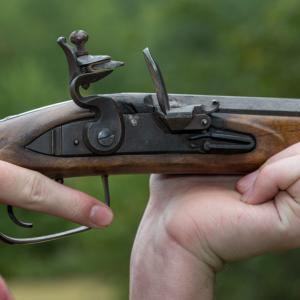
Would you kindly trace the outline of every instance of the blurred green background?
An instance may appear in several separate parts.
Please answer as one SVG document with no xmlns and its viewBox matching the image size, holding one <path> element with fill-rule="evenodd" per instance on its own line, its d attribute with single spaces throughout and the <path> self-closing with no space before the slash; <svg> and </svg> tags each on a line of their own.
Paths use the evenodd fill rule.
<svg viewBox="0 0 300 300">
<path fill-rule="evenodd" d="M 72 30 L 82 28 L 90 33 L 89 49 L 94 54 L 110 54 L 114 59 L 126 61 L 126 66 L 92 88 L 94 92 L 105 93 L 124 91 L 154 91 L 140 50 L 148 45 L 160 63 L 169 91 L 180 93 L 215 94 L 285 97 L 300 97 L 300 2 L 295 0 L 226 0 L 177 0 L 153 1 L 139 0 L 103 0 L 69 1 L 11 0 L 1 3 L 0 18 L 0 69 L 1 117 L 61 101 L 69 98 L 67 84 L 67 67 L 63 53 L 56 44 L 56 38 L 61 35 L 68 36 Z M 77 236 L 43 245 L 11 247 L 1 244 L 0 270 L 2 275 L 7 278 L 18 299 L 73 299 L 126 299 L 128 292 L 128 269 L 130 252 L 135 233 L 148 197 L 148 176 L 130 176 L 111 177 L 112 203 L 115 214 L 115 222 L 111 227 L 102 231 L 93 231 Z M 217 278 L 217 299 L 300 299 L 299 251 L 294 251 L 272 254 L 228 266 Z M 35 227 L 32 234 L 41 234 L 69 228 L 70 224 L 54 218 L 22 211 L 17 214 L 26 220 L 33 220 Z M 99 198 L 101 186 L 99 178 L 70 179 L 66 182 Z M 27 230 L 18 229 L 7 219 L 4 207 L 1 212 L 1 230 L 21 236 L 31 234 Z"/>
</svg>

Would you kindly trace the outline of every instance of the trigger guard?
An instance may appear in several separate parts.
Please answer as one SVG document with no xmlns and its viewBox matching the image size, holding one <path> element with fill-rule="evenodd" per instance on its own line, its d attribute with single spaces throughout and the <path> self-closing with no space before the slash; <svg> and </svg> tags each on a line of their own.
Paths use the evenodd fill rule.
<svg viewBox="0 0 300 300">
<path fill-rule="evenodd" d="M 34 224 L 25 222 L 19 220 L 15 215 L 13 209 L 14 208 L 10 205 L 7 205 L 7 212 L 9 216 L 9 217 L 13 222 L 14 223 L 19 226 L 25 228 L 32 228 Z"/>
</svg>

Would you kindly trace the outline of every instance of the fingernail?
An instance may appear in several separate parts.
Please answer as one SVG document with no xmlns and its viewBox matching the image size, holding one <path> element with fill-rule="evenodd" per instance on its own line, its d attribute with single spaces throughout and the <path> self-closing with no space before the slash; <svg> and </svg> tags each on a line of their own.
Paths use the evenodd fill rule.
<svg viewBox="0 0 300 300">
<path fill-rule="evenodd" d="M 102 227 L 107 226 L 112 222 L 113 216 L 112 212 L 108 207 L 100 205 L 97 205 L 93 206 L 90 212 L 90 222 L 96 227 Z"/>
<path fill-rule="evenodd" d="M 255 181 L 258 174 L 258 170 L 255 171 L 243 177 L 238 181 L 238 185 L 244 190 L 246 191 L 247 190 L 252 186 Z"/>
</svg>

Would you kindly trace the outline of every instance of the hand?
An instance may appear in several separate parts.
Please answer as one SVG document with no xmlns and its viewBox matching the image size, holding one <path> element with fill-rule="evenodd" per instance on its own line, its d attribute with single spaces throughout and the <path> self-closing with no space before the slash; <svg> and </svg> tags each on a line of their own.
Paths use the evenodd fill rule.
<svg viewBox="0 0 300 300">
<path fill-rule="evenodd" d="M 89 195 L 65 186 L 54 181 L 39 173 L 22 168 L 0 160 L 0 203 L 14 206 L 45 213 L 64 218 L 70 221 L 95 228 L 99 228 L 107 226 L 112 222 L 113 216 L 112 212 L 109 207 Z M 13 299 L 2 279 L 0 279 L 0 299 L 11 300 Z"/>
<path fill-rule="evenodd" d="M 152 176 L 150 184 L 150 199 L 137 234 L 132 254 L 131 267 L 131 299 L 179 299 L 183 300 L 192 299 L 212 299 L 214 276 L 226 262 L 243 259 L 268 252 L 277 249 L 285 249 L 299 247 L 300 241 L 300 143 L 287 149 L 268 160 L 259 170 L 239 180 L 235 177 L 163 176 Z"/>
</svg>

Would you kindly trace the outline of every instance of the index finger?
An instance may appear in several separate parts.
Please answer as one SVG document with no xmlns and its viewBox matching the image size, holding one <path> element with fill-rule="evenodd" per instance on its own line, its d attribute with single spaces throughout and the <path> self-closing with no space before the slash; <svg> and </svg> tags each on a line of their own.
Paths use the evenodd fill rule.
<svg viewBox="0 0 300 300">
<path fill-rule="evenodd" d="M 0 198 L 2 203 L 31 210 L 45 213 L 56 216 L 61 217 L 70 221 L 90 227 L 103 227 L 108 225 L 112 222 L 113 216 L 111 209 L 107 206 L 96 199 L 84 193 L 58 183 L 37 172 L 13 165 L 4 161 L 0 161 Z"/>
</svg>

